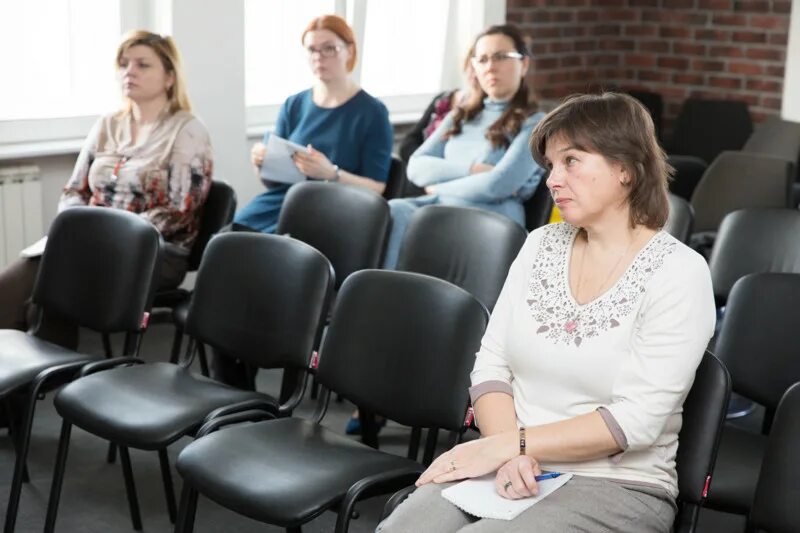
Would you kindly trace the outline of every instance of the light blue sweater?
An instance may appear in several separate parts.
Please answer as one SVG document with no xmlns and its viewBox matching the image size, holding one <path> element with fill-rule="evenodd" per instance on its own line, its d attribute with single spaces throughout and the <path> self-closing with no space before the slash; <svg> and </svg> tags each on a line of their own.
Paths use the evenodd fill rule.
<svg viewBox="0 0 800 533">
<path fill-rule="evenodd" d="M 507 102 L 493 102 L 487 98 L 484 102 L 484 111 L 468 122 L 462 122 L 462 132 L 445 140 L 444 135 L 452 126 L 452 114 L 447 116 L 435 131 L 411 156 L 407 172 L 409 180 L 420 187 L 435 185 L 439 204 L 464 205 L 486 209 L 504 214 L 524 225 L 525 221 L 522 203 L 532 195 L 545 172 L 533 159 L 527 145 L 533 128 L 543 117 L 545 113 L 537 113 L 529 117 L 507 148 L 494 148 L 485 136 L 486 129 L 498 119 L 507 106 Z M 494 166 L 493 170 L 470 175 L 470 167 L 475 163 L 483 163 Z"/>
</svg>

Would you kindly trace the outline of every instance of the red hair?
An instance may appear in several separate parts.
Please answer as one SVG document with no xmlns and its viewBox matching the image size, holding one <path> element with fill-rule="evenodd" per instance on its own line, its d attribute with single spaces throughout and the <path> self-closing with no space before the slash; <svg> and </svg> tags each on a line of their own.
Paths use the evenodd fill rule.
<svg viewBox="0 0 800 533">
<path fill-rule="evenodd" d="M 357 56 L 356 42 L 354 32 L 344 19 L 336 15 L 323 15 L 313 19 L 306 27 L 301 36 L 301 43 L 303 42 L 307 33 L 311 31 L 324 30 L 331 31 L 349 46 L 352 47 L 352 52 L 346 66 L 349 73 L 354 69 Z"/>
</svg>

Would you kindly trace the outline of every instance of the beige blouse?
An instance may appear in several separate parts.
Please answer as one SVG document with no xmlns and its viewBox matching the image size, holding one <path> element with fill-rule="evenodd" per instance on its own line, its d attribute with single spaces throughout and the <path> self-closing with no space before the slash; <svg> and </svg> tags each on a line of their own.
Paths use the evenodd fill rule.
<svg viewBox="0 0 800 533">
<path fill-rule="evenodd" d="M 201 121 L 185 110 L 171 113 L 165 110 L 150 128 L 140 131 L 135 144 L 132 139 L 132 119 L 129 113 L 115 113 L 101 117 L 94 126 L 81 151 L 71 177 L 65 187 L 59 203 L 59 210 L 79 205 L 112 207 L 137 213 L 150 222 L 159 230 L 167 242 L 188 250 L 197 236 L 199 209 L 205 201 L 211 183 L 212 167 L 212 152 L 209 135 Z"/>
</svg>

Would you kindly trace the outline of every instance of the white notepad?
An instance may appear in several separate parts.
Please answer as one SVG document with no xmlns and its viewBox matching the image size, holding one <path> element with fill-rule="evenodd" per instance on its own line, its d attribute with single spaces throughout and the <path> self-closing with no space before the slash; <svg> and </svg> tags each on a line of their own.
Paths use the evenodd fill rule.
<svg viewBox="0 0 800 533">
<path fill-rule="evenodd" d="M 539 496 L 516 500 L 512 500 L 501 497 L 496 491 L 495 482 L 495 473 L 478 478 L 466 480 L 442 491 L 442 496 L 468 514 L 481 518 L 487 518 L 505 520 L 511 520 L 561 487 L 572 478 L 572 474 L 563 474 L 556 478 L 538 481 Z"/>
<path fill-rule="evenodd" d="M 301 173 L 294 163 L 292 156 L 297 152 L 309 153 L 307 148 L 282 138 L 274 134 L 270 134 L 267 141 L 266 152 L 260 171 L 260 176 L 266 183 L 273 182 L 286 183 L 291 184 L 305 181 L 306 176 Z"/>
<path fill-rule="evenodd" d="M 47 239 L 47 235 L 31 245 L 27 247 L 20 252 L 20 257 L 25 258 L 34 258 L 43 255 L 44 251 L 46 247 Z"/>
</svg>

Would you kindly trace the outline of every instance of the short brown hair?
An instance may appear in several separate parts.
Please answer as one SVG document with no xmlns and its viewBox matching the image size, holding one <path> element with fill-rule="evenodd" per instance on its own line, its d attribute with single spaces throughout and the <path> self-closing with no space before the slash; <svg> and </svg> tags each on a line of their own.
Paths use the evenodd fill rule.
<svg viewBox="0 0 800 533">
<path fill-rule="evenodd" d="M 180 110 L 191 111 L 191 104 L 186 89 L 181 62 L 180 54 L 174 41 L 171 36 L 164 36 L 144 30 L 133 30 L 125 36 L 117 51 L 116 60 L 117 68 L 121 67 L 123 54 L 132 47 L 140 45 L 150 47 L 159 58 L 166 72 L 173 74 L 174 80 L 172 86 L 168 89 L 167 94 L 170 106 L 170 112 L 174 113 Z M 126 102 L 124 112 L 130 112 L 130 102 Z"/>
<path fill-rule="evenodd" d="M 531 136 L 530 147 L 533 158 L 545 168 L 545 151 L 548 140 L 554 137 L 563 137 L 579 150 L 600 154 L 608 160 L 621 164 L 630 176 L 628 198 L 631 227 L 640 224 L 652 229 L 661 229 L 665 224 L 669 215 L 668 182 L 675 170 L 667 163 L 666 155 L 657 140 L 651 116 L 642 104 L 629 95 L 610 92 L 599 94 L 572 95 L 537 124 Z"/>
<path fill-rule="evenodd" d="M 324 15 L 315 18 L 311 21 L 304 30 L 301 36 L 301 42 L 303 41 L 307 33 L 311 31 L 322 30 L 327 30 L 333 32 L 348 45 L 352 47 L 352 54 L 347 63 L 346 68 L 350 73 L 355 66 L 357 55 L 357 47 L 354 32 L 344 19 L 336 15 Z"/>
</svg>

